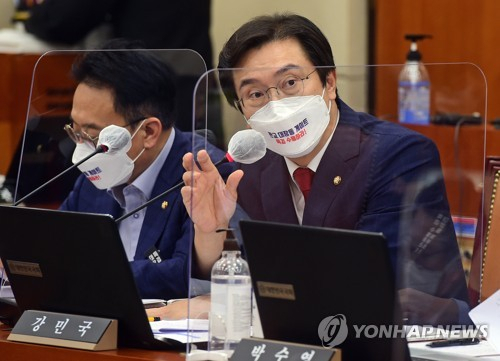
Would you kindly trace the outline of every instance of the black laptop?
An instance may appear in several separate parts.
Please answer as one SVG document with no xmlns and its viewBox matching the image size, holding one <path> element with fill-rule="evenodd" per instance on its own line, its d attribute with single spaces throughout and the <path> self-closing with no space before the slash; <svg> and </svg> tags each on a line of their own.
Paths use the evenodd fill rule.
<svg viewBox="0 0 500 361">
<path fill-rule="evenodd" d="M 269 339 L 338 348 L 342 349 L 342 360 L 385 361 L 410 359 L 405 336 L 395 338 L 379 337 L 379 331 L 403 327 L 395 289 L 394 273 L 391 267 L 386 241 L 382 233 L 377 233 L 293 225 L 279 223 L 245 220 L 240 222 L 240 228 L 249 265 L 264 337 Z"/>
<path fill-rule="evenodd" d="M 0 206 L 0 256 L 5 267 L 18 307 L 23 311 L 28 309 L 118 319 L 118 346 L 152 349 L 170 349 L 187 347 L 177 342 L 165 339 L 156 339 L 152 331 L 118 232 L 117 226 L 113 218 L 107 215 L 81 213 L 19 207 Z"/>
</svg>

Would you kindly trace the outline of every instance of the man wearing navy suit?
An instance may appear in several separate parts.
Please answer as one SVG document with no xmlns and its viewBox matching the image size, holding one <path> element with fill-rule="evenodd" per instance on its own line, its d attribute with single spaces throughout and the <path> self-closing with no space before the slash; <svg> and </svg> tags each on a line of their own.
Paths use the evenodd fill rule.
<svg viewBox="0 0 500 361">
<path fill-rule="evenodd" d="M 166 65 L 146 51 L 116 51 L 116 49 L 137 49 L 137 44 L 114 39 L 101 50 L 88 52 L 75 63 L 72 72 L 78 84 L 74 94 L 71 116 L 73 123 L 64 127 L 76 144 L 73 159 L 74 164 L 94 151 L 101 131 L 106 127 L 125 128 L 130 136 L 124 149 L 94 156 L 78 167 L 83 173 L 77 180 L 72 191 L 62 205 L 61 210 L 110 214 L 116 218 L 132 211 L 154 197 L 177 184 L 183 178 L 182 156 L 193 148 L 193 134 L 180 131 L 174 127 L 175 113 L 175 89 L 173 75 Z M 179 192 L 175 191 L 121 221 L 118 227 L 141 297 L 166 299 L 187 297 L 189 273 L 188 265 L 191 224 Z M 207 145 L 213 159 L 220 159 L 225 155 L 220 149 Z M 204 147 L 204 139 L 195 135 L 195 146 Z"/>
<path fill-rule="evenodd" d="M 380 232 L 385 235 L 396 275 L 404 317 L 409 324 L 440 325 L 469 323 L 465 278 L 445 190 L 438 151 L 432 141 L 397 124 L 381 121 L 370 115 L 353 111 L 338 97 L 334 59 L 329 43 L 320 30 L 307 18 L 290 14 L 257 17 L 242 26 L 230 37 L 219 55 L 219 69 L 237 69 L 220 73 L 220 82 L 228 102 L 239 110 L 250 127 L 260 132 L 265 137 L 268 151 L 264 158 L 252 165 L 244 165 L 228 177 L 225 187 L 220 187 L 220 177 L 206 152 L 198 152 L 198 165 L 192 165 L 192 154 L 187 154 L 184 159 L 186 185 L 182 190 L 184 202 L 195 224 L 195 271 L 206 278 L 212 265 L 220 256 L 224 235 L 213 231 L 228 226 L 232 216 L 226 209 L 236 209 L 236 201 L 252 219 L 298 224 Z M 332 262 L 337 257 L 352 257 L 355 263 L 356 255 L 332 255 Z"/>
</svg>

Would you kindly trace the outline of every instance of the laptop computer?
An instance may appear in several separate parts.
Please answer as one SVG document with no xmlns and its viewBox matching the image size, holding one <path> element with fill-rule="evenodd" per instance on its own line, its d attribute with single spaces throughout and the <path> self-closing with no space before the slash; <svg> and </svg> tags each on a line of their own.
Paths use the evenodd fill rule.
<svg viewBox="0 0 500 361">
<path fill-rule="evenodd" d="M 241 220 L 240 227 L 245 251 L 249 265 L 264 337 L 268 339 L 340 348 L 343 360 L 384 361 L 409 359 L 409 353 L 405 337 L 400 332 L 397 338 L 381 336 L 380 330 L 402 330 L 403 326 L 395 290 L 395 282 L 384 234 L 357 231 L 294 225 L 261 221 Z"/>
<path fill-rule="evenodd" d="M 15 299 L 20 310 L 37 310 L 118 319 L 118 346 L 152 349 L 185 349 L 186 345 L 172 340 L 155 338 L 151 328 L 120 238 L 117 226 L 113 218 L 108 215 L 81 213 L 20 207 L 0 206 L 0 228 L 2 235 L 0 243 L 0 256 L 6 269 Z"/>
</svg>

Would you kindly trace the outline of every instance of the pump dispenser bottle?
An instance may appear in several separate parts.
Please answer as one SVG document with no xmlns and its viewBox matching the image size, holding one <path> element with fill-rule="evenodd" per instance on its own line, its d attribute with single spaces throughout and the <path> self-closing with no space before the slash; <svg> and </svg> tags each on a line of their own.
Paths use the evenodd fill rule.
<svg viewBox="0 0 500 361">
<path fill-rule="evenodd" d="M 406 34 L 405 39 L 411 41 L 410 51 L 408 52 L 406 62 L 399 76 L 398 93 L 398 109 L 399 123 L 420 124 L 426 125 L 430 123 L 430 80 L 427 70 L 421 61 L 422 57 L 420 52 L 418 51 L 417 42 L 426 38 L 431 38 L 431 35 L 419 34 Z"/>
</svg>

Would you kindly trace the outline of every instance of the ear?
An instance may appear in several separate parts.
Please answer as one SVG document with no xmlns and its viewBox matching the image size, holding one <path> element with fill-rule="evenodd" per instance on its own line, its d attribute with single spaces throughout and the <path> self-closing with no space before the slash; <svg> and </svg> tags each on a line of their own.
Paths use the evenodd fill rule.
<svg viewBox="0 0 500 361">
<path fill-rule="evenodd" d="M 326 81 L 326 90 L 325 90 L 329 99 L 333 101 L 336 99 L 337 95 L 336 88 L 337 90 L 336 83 L 336 73 L 334 69 L 327 74 Z"/>
<path fill-rule="evenodd" d="M 158 118 L 154 117 L 149 117 L 151 118 L 146 119 L 144 123 L 139 131 L 141 131 L 145 134 L 144 138 L 143 143 L 145 149 L 150 149 L 154 147 L 158 142 L 162 133 L 163 129 L 162 123 Z"/>
</svg>

